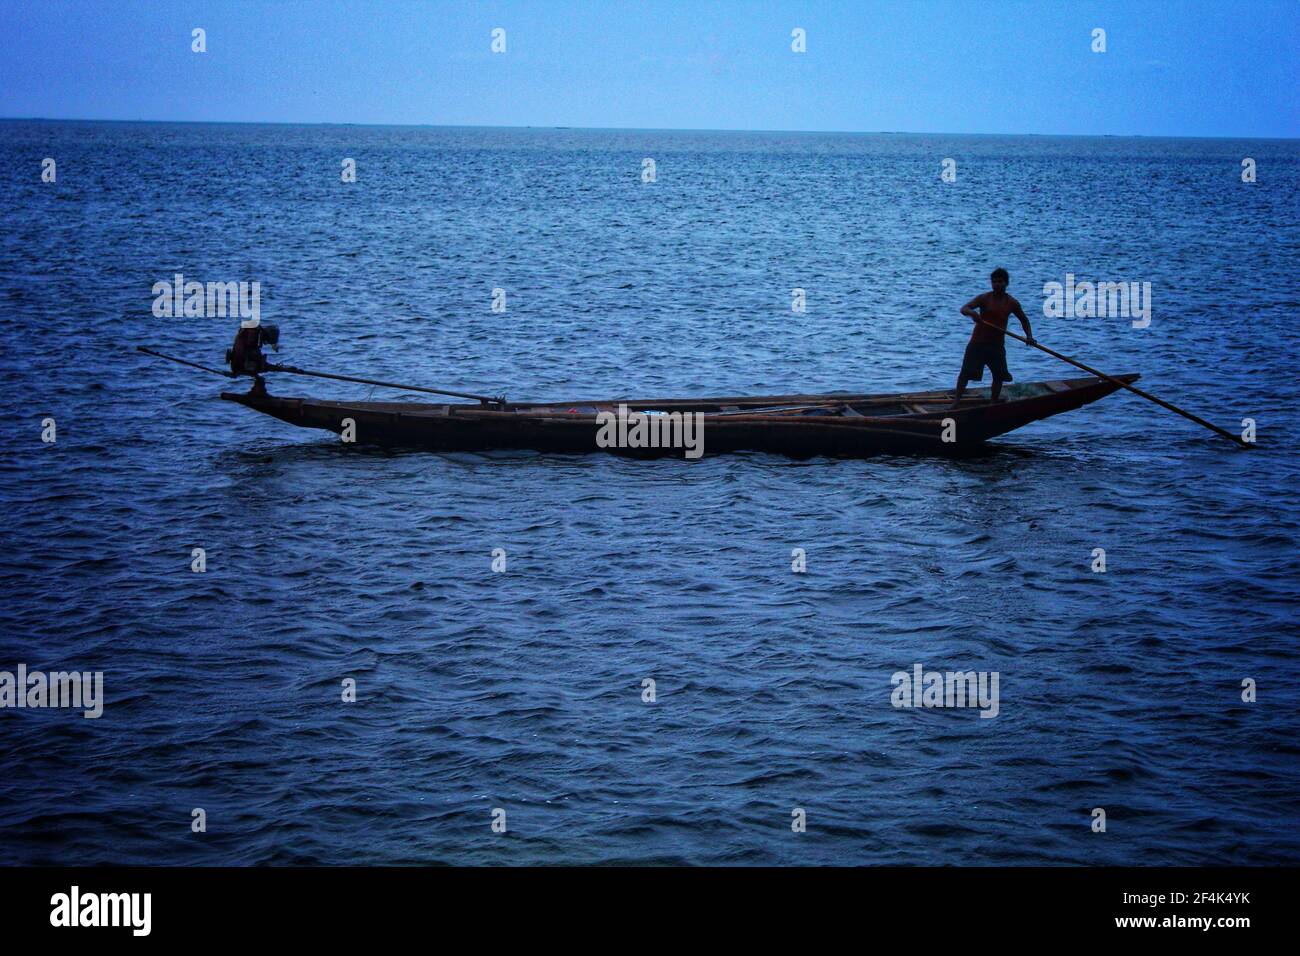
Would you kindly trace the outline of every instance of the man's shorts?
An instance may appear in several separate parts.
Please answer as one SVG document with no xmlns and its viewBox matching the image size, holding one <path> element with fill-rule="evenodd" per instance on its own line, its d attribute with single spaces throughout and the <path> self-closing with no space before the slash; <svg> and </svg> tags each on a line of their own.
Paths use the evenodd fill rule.
<svg viewBox="0 0 1300 956">
<path fill-rule="evenodd" d="M 1008 382 L 1014 380 L 1007 367 L 1004 343 L 970 342 L 966 349 L 959 378 L 981 382 L 985 366 L 989 369 L 993 379 Z"/>
</svg>

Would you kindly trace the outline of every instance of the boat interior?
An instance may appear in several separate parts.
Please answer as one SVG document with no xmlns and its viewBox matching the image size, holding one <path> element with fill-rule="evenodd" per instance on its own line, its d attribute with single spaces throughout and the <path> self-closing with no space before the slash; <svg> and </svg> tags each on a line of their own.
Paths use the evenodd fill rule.
<svg viewBox="0 0 1300 956">
<path fill-rule="evenodd" d="M 709 419 L 747 416 L 879 418 L 937 414 L 953 411 L 953 391 L 940 391 L 875 395 L 853 393 L 694 399 L 651 399 L 619 401 L 519 404 L 508 405 L 505 410 L 521 414 L 553 415 L 560 413 L 593 415 L 602 412 L 616 411 L 621 403 L 629 410 L 648 414 L 678 412 L 703 412 Z M 1068 391 L 1080 384 L 1096 384 L 1092 378 L 1073 382 L 1008 383 L 1003 389 L 999 401 L 1008 402 Z M 967 409 L 990 404 L 990 388 L 967 389 L 958 409 Z"/>
</svg>

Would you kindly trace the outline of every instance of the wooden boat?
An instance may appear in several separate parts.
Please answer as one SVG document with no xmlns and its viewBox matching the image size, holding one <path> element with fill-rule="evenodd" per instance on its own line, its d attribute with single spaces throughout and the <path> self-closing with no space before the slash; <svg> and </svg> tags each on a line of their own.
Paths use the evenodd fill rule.
<svg viewBox="0 0 1300 956">
<path fill-rule="evenodd" d="M 817 456 L 862 457 L 883 453 L 962 454 L 975 450 L 986 441 L 1033 422 L 1092 403 L 1141 376 L 1130 374 L 1106 378 L 1094 377 L 1005 385 L 1001 402 L 990 402 L 987 389 L 971 389 L 958 408 L 953 408 L 951 390 L 890 394 L 801 394 L 797 395 L 550 402 L 546 403 L 512 402 L 468 404 L 401 402 L 340 402 L 301 397 L 275 397 L 264 392 L 224 393 L 220 397 L 297 426 L 342 433 L 349 427 L 356 443 L 450 451 L 525 449 L 570 453 L 604 451 L 636 457 L 699 457 L 683 447 L 600 447 L 598 433 L 624 405 L 628 411 L 649 416 L 699 412 L 704 455 L 747 450 L 801 457 Z"/>
</svg>

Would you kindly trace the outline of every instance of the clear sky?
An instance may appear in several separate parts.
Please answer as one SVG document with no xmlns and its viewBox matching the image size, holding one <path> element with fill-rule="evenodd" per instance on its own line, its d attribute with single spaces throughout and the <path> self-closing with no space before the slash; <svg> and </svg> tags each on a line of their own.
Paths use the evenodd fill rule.
<svg viewBox="0 0 1300 956">
<path fill-rule="evenodd" d="M 1123 0 L 1117 2 L 962 0 L 848 0 L 844 2 L 749 2 L 745 0 L 530 0 L 253 2 L 0 0 L 0 117 L 601 127 L 1217 136 L 1300 136 L 1300 0 Z M 191 52 L 191 30 L 206 29 L 207 53 Z M 806 30 L 807 53 L 791 52 L 792 29 Z M 506 53 L 491 52 L 491 30 L 506 30 Z M 1106 52 L 1092 52 L 1093 28 L 1105 29 Z"/>
</svg>

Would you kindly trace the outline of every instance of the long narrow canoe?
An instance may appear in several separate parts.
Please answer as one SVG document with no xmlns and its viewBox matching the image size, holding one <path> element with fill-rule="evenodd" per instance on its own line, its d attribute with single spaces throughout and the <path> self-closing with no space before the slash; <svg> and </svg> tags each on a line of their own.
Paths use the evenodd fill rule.
<svg viewBox="0 0 1300 956">
<path fill-rule="evenodd" d="M 987 389 L 971 389 L 957 409 L 952 407 L 952 391 L 881 394 L 843 393 L 759 396 L 482 404 L 440 404 L 409 402 L 342 402 L 256 393 L 223 393 L 220 397 L 297 426 L 333 431 L 362 444 L 453 451 L 524 449 L 570 453 L 604 451 L 637 457 L 698 457 L 698 451 L 681 447 L 608 447 L 609 425 L 621 406 L 650 420 L 676 413 L 697 413 L 704 455 L 749 450 L 803 457 L 817 456 L 862 457 L 883 453 L 960 454 L 970 452 L 988 440 L 1033 422 L 1095 402 L 1119 387 L 1106 379 L 1089 377 L 1004 386 L 1001 402 L 990 402 Z M 1116 377 L 1126 383 L 1138 380 L 1137 373 Z"/>
</svg>

